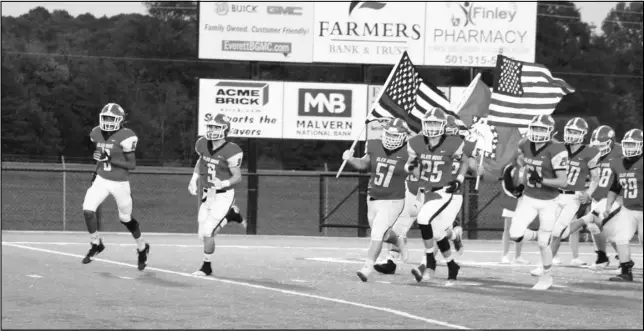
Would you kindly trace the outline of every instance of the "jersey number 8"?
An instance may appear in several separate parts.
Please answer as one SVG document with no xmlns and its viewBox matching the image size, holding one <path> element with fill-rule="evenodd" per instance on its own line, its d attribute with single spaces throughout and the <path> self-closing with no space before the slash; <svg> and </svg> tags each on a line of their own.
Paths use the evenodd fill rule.
<svg viewBox="0 0 644 331">
<path fill-rule="evenodd" d="M 608 187 L 611 174 L 611 169 L 607 168 L 603 168 L 601 172 L 600 177 L 598 184 L 599 187 Z"/>
</svg>

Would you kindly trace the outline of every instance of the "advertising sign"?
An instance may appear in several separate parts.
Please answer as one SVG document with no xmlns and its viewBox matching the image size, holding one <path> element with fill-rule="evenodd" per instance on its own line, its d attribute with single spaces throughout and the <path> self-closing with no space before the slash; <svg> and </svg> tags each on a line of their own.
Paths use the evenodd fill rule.
<svg viewBox="0 0 644 331">
<path fill-rule="evenodd" d="M 284 117 L 283 138 L 288 139 L 350 140 L 354 140 L 363 128 L 366 117 L 367 86 L 360 84 L 335 84 L 284 82 Z M 364 132 L 360 139 L 364 141 Z"/>
<path fill-rule="evenodd" d="M 411 60 L 418 64 L 422 63 L 424 50 L 425 16 L 425 2 L 398 2 L 352 1 L 350 2 L 315 2 L 313 45 L 314 49 L 313 61 L 317 62 L 353 63 L 368 64 L 395 64 L 405 50 L 409 53 Z"/>
<path fill-rule="evenodd" d="M 313 14 L 314 4 L 308 2 L 199 2 L 199 41 L 198 50 L 200 59 L 222 59 L 256 61 L 307 62 L 312 62 L 312 50 Z"/>
<path fill-rule="evenodd" d="M 282 138 L 283 113 L 282 108 L 283 88 L 284 82 L 256 81 L 240 81 L 209 79 L 199 79 L 199 102 L 198 135 L 205 135 L 205 121 L 215 114 L 222 113 L 230 117 L 232 127 L 229 134 L 233 137 L 262 138 Z"/>
<path fill-rule="evenodd" d="M 424 65 L 478 67 L 494 67 L 496 63 L 496 55 L 500 53 L 518 60 L 531 62 L 535 61 L 537 2 L 433 2 L 427 4 L 426 9 L 427 20 L 425 34 Z"/>
</svg>

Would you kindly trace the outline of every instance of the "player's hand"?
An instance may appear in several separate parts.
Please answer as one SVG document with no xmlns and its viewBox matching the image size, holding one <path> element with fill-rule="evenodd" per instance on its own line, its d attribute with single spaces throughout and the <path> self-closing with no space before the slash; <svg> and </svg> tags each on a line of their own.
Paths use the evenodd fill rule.
<svg viewBox="0 0 644 331">
<path fill-rule="evenodd" d="M 529 183 L 533 185 L 542 183 L 543 178 L 535 171 L 530 169 L 529 172 L 528 179 Z"/>
<path fill-rule="evenodd" d="M 407 164 L 406 165 L 406 171 L 410 173 L 414 172 L 415 174 L 415 171 L 418 167 L 419 163 L 417 159 L 415 159 L 413 160 Z"/>
<path fill-rule="evenodd" d="M 524 184 L 519 184 L 512 192 L 512 193 L 517 199 L 521 197 L 525 188 Z"/>
<path fill-rule="evenodd" d="M 477 167 L 477 171 L 476 172 L 477 176 L 482 176 L 484 174 L 485 170 L 484 166 L 482 165 L 481 165 Z"/>
<path fill-rule="evenodd" d="M 224 188 L 224 186 L 221 180 L 217 178 L 215 178 L 213 184 L 215 190 L 219 190 L 223 188 Z"/>
<path fill-rule="evenodd" d="M 448 193 L 456 193 L 460 188 L 462 184 L 460 181 L 456 180 L 451 180 L 446 187 L 445 192 Z"/>
<path fill-rule="evenodd" d="M 611 213 L 609 209 L 607 208 L 608 209 L 604 211 L 602 217 L 603 215 L 603 218 L 604 220 L 608 218 L 610 214 Z"/>
<path fill-rule="evenodd" d="M 350 149 L 351 150 L 346 150 L 343 152 L 342 159 L 344 160 L 348 160 L 354 157 L 354 151 Z"/>
<path fill-rule="evenodd" d="M 191 195 L 196 196 L 197 194 L 197 188 L 198 190 L 197 181 L 195 180 L 191 180 L 189 184 L 188 189 Z"/>
<path fill-rule="evenodd" d="M 105 162 L 109 161 L 110 158 L 108 154 L 104 152 L 97 150 L 96 150 L 93 155 L 93 159 L 99 162 Z"/>
<path fill-rule="evenodd" d="M 586 204 L 590 202 L 590 196 L 586 191 L 582 191 L 578 197 L 579 200 L 581 204 Z"/>
</svg>

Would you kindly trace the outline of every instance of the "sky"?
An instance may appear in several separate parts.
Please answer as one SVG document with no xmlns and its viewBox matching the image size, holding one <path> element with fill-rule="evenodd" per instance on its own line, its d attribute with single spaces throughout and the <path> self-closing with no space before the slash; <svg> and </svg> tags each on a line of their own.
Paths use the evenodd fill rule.
<svg viewBox="0 0 644 331">
<path fill-rule="evenodd" d="M 100 17 L 104 15 L 111 16 L 126 13 L 134 13 L 147 14 L 146 7 L 139 1 L 117 2 L 6 2 L 2 1 L 2 16 L 19 16 L 36 7 L 41 6 L 51 11 L 58 9 L 67 10 L 70 14 L 75 16 L 89 12 L 95 16 Z M 596 27 L 601 27 L 602 20 L 605 18 L 609 10 L 615 6 L 616 1 L 610 1 L 608 2 L 575 2 L 581 13 L 582 20 L 589 23 L 593 23 Z M 600 28 L 595 31 L 599 32 Z"/>
</svg>

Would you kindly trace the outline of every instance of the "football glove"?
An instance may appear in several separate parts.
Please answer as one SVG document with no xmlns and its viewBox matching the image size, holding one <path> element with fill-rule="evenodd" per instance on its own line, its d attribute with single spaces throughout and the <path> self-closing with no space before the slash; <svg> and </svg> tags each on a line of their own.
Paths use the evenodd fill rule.
<svg viewBox="0 0 644 331">
<path fill-rule="evenodd" d="M 529 170 L 530 173 L 529 174 L 528 180 L 530 184 L 535 185 L 533 184 L 538 184 L 542 183 L 543 178 L 535 171 L 533 170 Z"/>
<path fill-rule="evenodd" d="M 407 164 L 407 172 L 412 172 L 415 168 L 419 166 L 419 163 L 417 159 L 415 159 L 410 162 L 410 163 Z"/>
<path fill-rule="evenodd" d="M 522 195 L 525 188 L 525 186 L 523 184 L 519 184 L 512 192 L 512 193 L 516 198 L 520 198 Z"/>
<path fill-rule="evenodd" d="M 93 159 L 99 162 L 109 162 L 109 161 L 111 158 L 109 154 L 103 151 L 96 150 L 93 155 Z"/>
<path fill-rule="evenodd" d="M 462 184 L 460 181 L 456 180 L 451 180 L 446 187 L 445 192 L 448 193 L 455 193 L 459 190 L 462 185 Z"/>
</svg>

